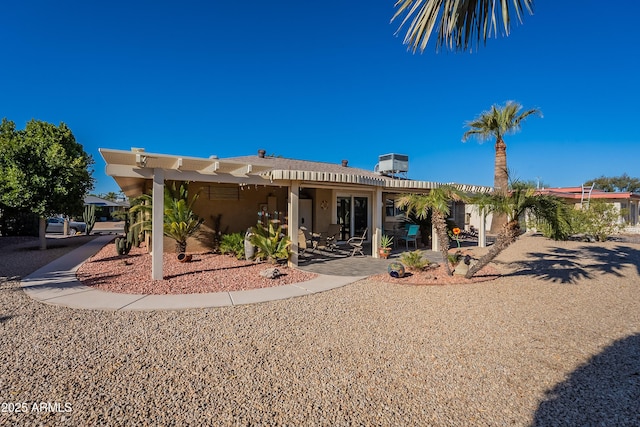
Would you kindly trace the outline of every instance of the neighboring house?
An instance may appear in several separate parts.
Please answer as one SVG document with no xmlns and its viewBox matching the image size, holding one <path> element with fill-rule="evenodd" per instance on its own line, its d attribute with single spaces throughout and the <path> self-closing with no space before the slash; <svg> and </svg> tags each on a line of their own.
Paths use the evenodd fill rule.
<svg viewBox="0 0 640 427">
<path fill-rule="evenodd" d="M 631 228 L 637 228 L 640 223 L 640 212 L 639 208 L 640 204 L 640 194 L 628 192 L 607 192 L 589 187 L 564 187 L 560 188 L 546 188 L 537 191 L 541 194 L 547 194 L 559 197 L 569 204 L 578 209 L 594 200 L 601 200 L 615 206 L 621 214 L 619 221 L 624 223 Z"/>
<path fill-rule="evenodd" d="M 318 233 L 327 231 L 330 224 L 340 224 L 342 229 L 340 239 L 361 235 L 367 229 L 367 240 L 372 246 L 371 256 L 377 257 L 377 246 L 382 233 L 397 226 L 401 220 L 395 207 L 395 199 L 402 193 L 427 193 L 441 183 L 394 178 L 394 173 L 388 174 L 350 167 L 346 159 L 339 164 L 297 160 L 266 156 L 264 150 L 259 150 L 258 155 L 227 158 L 200 158 L 148 153 L 143 149 L 121 150 L 99 149 L 105 161 L 107 174 L 113 177 L 126 196 L 133 198 L 154 191 L 154 214 L 160 228 L 163 214 L 162 206 L 165 181 L 189 181 L 189 196 L 199 192 L 199 198 L 194 206 L 195 213 L 205 220 L 204 229 L 197 241 L 193 239 L 188 242 L 193 251 L 205 247 L 212 241 L 212 233 L 227 233 L 245 231 L 256 224 L 259 213 L 266 212 L 287 224 L 287 231 L 293 242 L 292 264 L 297 265 L 297 244 L 298 228 L 305 227 L 311 232 Z M 471 193 L 488 191 L 489 187 L 461 185 L 462 190 Z M 161 244 L 155 239 L 152 253 L 174 245 L 155 246 Z"/>
<path fill-rule="evenodd" d="M 113 201 L 105 199 L 100 198 L 96 196 L 89 195 L 84 198 L 84 205 L 96 205 L 96 220 L 101 221 L 106 221 L 111 219 L 113 212 L 118 211 L 124 210 L 125 211 L 129 209 L 130 205 L 128 201 Z"/>
</svg>

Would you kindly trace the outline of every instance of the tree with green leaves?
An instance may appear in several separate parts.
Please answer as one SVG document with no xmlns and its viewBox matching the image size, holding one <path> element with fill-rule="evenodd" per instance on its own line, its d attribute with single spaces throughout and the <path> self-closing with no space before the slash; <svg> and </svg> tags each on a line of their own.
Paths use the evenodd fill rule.
<svg viewBox="0 0 640 427">
<path fill-rule="evenodd" d="M 466 200 L 466 195 L 454 186 L 450 185 L 444 185 L 437 188 L 433 189 L 427 194 L 403 194 L 398 200 L 398 206 L 407 210 L 407 214 L 413 213 L 420 218 L 426 218 L 429 212 L 431 212 L 433 226 L 436 230 L 438 241 L 444 260 L 445 270 L 449 276 L 454 275 L 448 263 L 449 237 L 446 219 L 449 215 L 451 202 Z"/>
<path fill-rule="evenodd" d="M 10 207 L 22 209 L 40 216 L 40 248 L 46 249 L 45 231 L 46 227 L 46 217 L 57 214 L 75 215 L 82 212 L 85 195 L 93 188 L 92 167 L 93 158 L 85 152 L 82 145 L 78 143 L 70 129 L 62 122 L 59 126 L 36 120 L 29 121 L 24 130 L 16 130 L 14 123 L 5 118 L 0 125 L 0 203 Z"/>
<path fill-rule="evenodd" d="M 495 243 L 491 245 L 487 253 L 471 266 L 465 276 L 467 279 L 472 277 L 510 245 L 516 241 L 521 234 L 520 219 L 528 213 L 540 220 L 545 221 L 550 231 L 550 237 L 557 239 L 563 238 L 563 231 L 569 229 L 568 216 L 563 214 L 566 205 L 558 197 L 536 194 L 536 189 L 518 185 L 512 185 L 513 190 L 506 194 L 497 192 L 477 196 L 473 202 L 479 210 L 504 215 L 507 221 L 498 234 Z"/>
<path fill-rule="evenodd" d="M 608 192 L 627 192 L 640 193 L 640 179 L 631 177 L 627 173 L 623 173 L 621 176 L 615 177 L 607 177 L 603 176 L 587 181 L 586 185 L 590 185 L 594 184 L 595 188 Z"/>
<path fill-rule="evenodd" d="M 403 17 L 398 32 L 409 22 L 404 41 L 410 50 L 424 52 L 433 31 L 437 26 L 436 50 L 444 47 L 450 50 L 467 51 L 486 43 L 487 38 L 499 34 L 497 23 L 501 18 L 502 24 L 502 30 L 507 37 L 510 32 L 512 15 L 516 17 L 521 24 L 525 9 L 529 14 L 533 14 L 533 0 L 467 0 L 397 0 L 395 5 L 397 9 L 391 21 Z"/>
</svg>

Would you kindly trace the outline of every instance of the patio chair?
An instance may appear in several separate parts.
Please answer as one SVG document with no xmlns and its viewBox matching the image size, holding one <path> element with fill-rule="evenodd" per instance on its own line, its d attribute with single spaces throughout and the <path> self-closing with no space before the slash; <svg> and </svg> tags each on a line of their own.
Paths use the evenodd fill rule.
<svg viewBox="0 0 640 427">
<path fill-rule="evenodd" d="M 417 249 L 417 238 L 419 231 L 419 225 L 414 224 L 410 224 L 405 235 L 400 236 L 397 241 L 405 241 L 407 252 L 409 249 L 409 242 L 413 242 L 415 246 L 416 251 Z"/>
<path fill-rule="evenodd" d="M 304 254 L 309 248 L 313 254 L 315 248 L 312 240 L 307 231 L 305 227 L 301 227 L 298 231 L 298 249 L 299 255 Z"/>
<path fill-rule="evenodd" d="M 363 250 L 363 246 L 366 236 L 368 230 L 369 229 L 365 228 L 362 236 L 356 236 L 352 237 L 346 241 L 346 245 L 348 245 L 352 250 L 351 254 L 352 258 L 356 253 L 358 253 L 364 256 Z"/>
<path fill-rule="evenodd" d="M 306 252 L 308 248 L 312 248 L 311 243 L 307 243 L 307 237 L 303 229 L 299 227 L 298 232 L 298 255 L 302 255 Z"/>
</svg>

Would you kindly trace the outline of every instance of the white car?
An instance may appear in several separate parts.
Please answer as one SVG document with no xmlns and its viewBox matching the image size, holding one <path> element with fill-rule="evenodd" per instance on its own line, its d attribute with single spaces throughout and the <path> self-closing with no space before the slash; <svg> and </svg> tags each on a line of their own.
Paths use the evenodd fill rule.
<svg viewBox="0 0 640 427">
<path fill-rule="evenodd" d="M 47 218 L 46 233 L 64 233 L 64 218 L 56 217 Z M 69 221 L 68 234 L 73 236 L 79 232 L 84 232 L 86 229 L 86 223 L 82 222 Z"/>
</svg>

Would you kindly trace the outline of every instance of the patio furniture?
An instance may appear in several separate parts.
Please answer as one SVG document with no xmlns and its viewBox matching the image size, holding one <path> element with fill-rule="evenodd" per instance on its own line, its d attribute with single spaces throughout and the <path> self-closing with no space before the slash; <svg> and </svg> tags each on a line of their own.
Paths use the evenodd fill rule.
<svg viewBox="0 0 640 427">
<path fill-rule="evenodd" d="M 405 241 L 407 252 L 409 249 L 409 242 L 413 242 L 417 251 L 417 239 L 419 231 L 419 225 L 414 224 L 410 224 L 407 229 L 406 234 L 399 237 L 397 241 Z"/>
<path fill-rule="evenodd" d="M 304 254 L 309 248 L 313 254 L 317 246 L 317 240 L 314 240 L 310 234 L 305 227 L 300 227 L 298 231 L 298 249 L 300 255 Z"/>
<path fill-rule="evenodd" d="M 363 250 L 363 246 L 366 236 L 368 230 L 369 229 L 365 228 L 362 236 L 355 236 L 350 238 L 346 241 L 346 245 L 348 245 L 352 250 L 351 255 L 352 257 L 357 253 L 358 253 L 364 256 Z"/>
<path fill-rule="evenodd" d="M 340 235 L 341 228 L 341 224 L 330 224 L 326 233 L 326 237 L 324 239 L 324 247 L 329 250 L 333 252 L 337 247 L 337 242 Z"/>
</svg>

